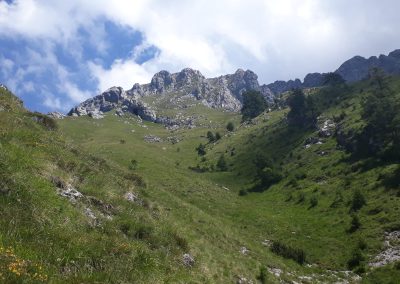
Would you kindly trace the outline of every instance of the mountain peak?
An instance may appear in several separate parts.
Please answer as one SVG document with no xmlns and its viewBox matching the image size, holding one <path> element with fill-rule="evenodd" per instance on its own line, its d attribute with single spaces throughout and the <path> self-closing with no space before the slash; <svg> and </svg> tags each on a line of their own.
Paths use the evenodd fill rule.
<svg viewBox="0 0 400 284">
<path fill-rule="evenodd" d="M 242 106 L 242 96 L 244 92 L 251 90 L 256 90 L 261 92 L 265 99 L 269 102 L 273 102 L 273 97 L 272 93 L 267 86 L 260 86 L 258 82 L 258 76 L 252 71 L 248 70 L 238 69 L 234 74 L 230 74 L 214 78 L 205 78 L 200 71 L 190 68 L 185 68 L 177 73 L 171 73 L 165 70 L 156 73 L 152 78 L 150 83 L 142 85 L 134 83 L 133 88 L 125 92 L 121 87 L 113 87 L 99 95 L 82 103 L 70 111 L 68 115 L 87 115 L 94 111 L 106 112 L 112 109 L 124 109 L 129 112 L 141 115 L 142 118 L 153 121 L 160 121 L 157 116 L 154 110 L 143 102 L 143 97 L 168 95 L 177 96 L 190 96 L 194 99 L 200 101 L 205 105 L 212 108 L 221 108 L 230 111 L 239 111 Z"/>
</svg>

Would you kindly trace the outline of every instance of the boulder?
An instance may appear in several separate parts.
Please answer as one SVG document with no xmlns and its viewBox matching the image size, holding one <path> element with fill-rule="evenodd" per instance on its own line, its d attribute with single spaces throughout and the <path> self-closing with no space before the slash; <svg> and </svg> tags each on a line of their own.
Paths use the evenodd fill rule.
<svg viewBox="0 0 400 284">
<path fill-rule="evenodd" d="M 183 261 L 184 266 L 189 267 L 193 267 L 195 263 L 195 260 L 193 256 L 188 253 L 184 253 L 186 254 L 183 254 L 182 259 L 182 263 Z"/>
<path fill-rule="evenodd" d="M 51 113 L 46 114 L 50 117 L 54 119 L 64 119 L 65 117 L 65 115 L 59 112 L 49 112 Z"/>
</svg>

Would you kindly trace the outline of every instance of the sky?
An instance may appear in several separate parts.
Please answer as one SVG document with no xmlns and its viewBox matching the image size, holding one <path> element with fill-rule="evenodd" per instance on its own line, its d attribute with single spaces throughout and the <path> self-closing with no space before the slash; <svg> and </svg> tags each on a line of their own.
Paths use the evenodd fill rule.
<svg viewBox="0 0 400 284">
<path fill-rule="evenodd" d="M 235 72 L 238 68 L 249 69 L 258 74 L 260 83 L 270 83 L 276 80 L 303 79 L 307 73 L 334 71 L 346 60 L 356 55 L 367 57 L 382 54 L 400 48 L 399 17 L 400 1 L 396 0 L 170 0 L 73 0 L 64 1 L 43 0 L 0 0 L 0 81 L 23 100 L 29 109 L 42 112 L 57 111 L 66 112 L 75 105 L 113 86 L 121 86 L 125 89 L 130 89 L 134 83 L 148 83 L 156 72 L 163 70 L 176 73 L 187 67 L 199 70 L 205 77 L 214 77 Z"/>
</svg>

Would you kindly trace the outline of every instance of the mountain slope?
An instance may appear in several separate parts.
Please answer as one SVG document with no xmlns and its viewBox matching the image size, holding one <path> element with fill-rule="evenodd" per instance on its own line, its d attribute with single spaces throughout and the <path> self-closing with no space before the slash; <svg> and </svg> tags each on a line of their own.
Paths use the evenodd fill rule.
<svg viewBox="0 0 400 284">
<path fill-rule="evenodd" d="M 0 216 L 0 283 L 79 283 L 98 282 L 160 283 L 168 279 L 173 282 L 190 280 L 190 274 L 196 274 L 196 269 L 190 270 L 184 266 L 182 256 L 190 251 L 188 244 L 172 223 L 166 223 L 164 210 L 147 198 L 143 192 L 146 186 L 142 177 L 128 169 L 83 151 L 79 147 L 67 142 L 58 130 L 56 122 L 45 115 L 26 111 L 19 100 L 3 87 L 0 92 Z"/>
<path fill-rule="evenodd" d="M 375 263 L 377 256 L 386 249 L 383 243 L 386 233 L 398 232 L 398 198 L 396 189 L 387 189 L 379 179 L 396 171 L 396 164 L 375 164 L 371 169 L 363 170 L 363 162 L 352 162 L 348 153 L 338 146 L 339 136 L 333 136 L 337 129 L 356 132 L 363 124 L 360 114 L 362 100 L 373 90 L 368 80 L 354 85 L 329 87 L 309 92 L 321 109 L 320 130 L 304 130 L 287 128 L 286 117 L 287 109 L 276 110 L 265 113 L 251 122 L 241 124 L 239 114 L 188 105 L 186 111 L 203 116 L 205 123 L 195 128 L 170 129 L 158 124 L 142 122 L 134 116 L 117 117 L 110 113 L 102 120 L 95 121 L 85 118 L 69 118 L 60 122 L 63 131 L 77 143 L 99 155 L 125 167 L 134 159 L 138 161 L 137 171 L 150 183 L 147 192 L 151 198 L 170 210 L 169 220 L 183 228 L 205 274 L 215 282 L 232 282 L 239 278 L 256 279 L 262 269 L 266 268 L 269 281 L 284 281 L 333 283 L 342 281 L 376 283 L 376 278 L 383 284 L 400 278 L 395 262 L 376 269 L 370 267 L 369 263 Z M 275 185 L 261 193 L 247 191 L 257 182 L 257 168 L 254 161 L 263 156 L 269 158 L 275 168 L 280 169 L 283 179 Z M 268 246 L 273 242 L 305 252 L 307 265 L 300 265 L 274 254 Z M 350 207 L 357 190 L 361 190 L 368 203 L 356 213 L 362 228 L 351 233 L 353 216 Z M 363 259 L 360 265 L 354 268 L 361 278 L 349 271 L 349 262 L 360 249 Z M 398 93 L 400 79 L 392 78 L 389 83 L 395 97 Z M 222 134 L 221 140 L 209 142 L 206 135 L 208 131 Z M 218 171 L 218 162 L 222 155 L 225 159 L 229 171 Z M 162 105 L 171 114 L 182 111 L 162 101 Z M 205 144 L 206 155 L 198 157 L 196 149 L 200 143 Z M 224 128 L 230 120 L 237 126 L 235 132 L 229 132 Z M 367 270 L 369 274 L 363 274 L 363 269 Z"/>
</svg>

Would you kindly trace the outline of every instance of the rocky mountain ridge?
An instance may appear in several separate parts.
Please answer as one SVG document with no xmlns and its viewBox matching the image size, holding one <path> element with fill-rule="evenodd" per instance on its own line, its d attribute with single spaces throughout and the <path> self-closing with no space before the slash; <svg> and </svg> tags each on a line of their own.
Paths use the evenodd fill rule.
<svg viewBox="0 0 400 284">
<path fill-rule="evenodd" d="M 374 56 L 367 58 L 369 59 L 360 56 L 356 56 L 344 62 L 334 73 L 341 75 L 344 80 L 348 82 L 353 82 L 362 80 L 367 78 L 370 69 L 376 67 L 381 69 L 388 74 L 400 74 L 400 48 L 391 52 L 387 55 Z M 276 95 L 297 88 L 306 88 L 319 87 L 324 84 L 324 75 L 327 73 L 308 73 L 302 81 L 298 79 L 286 81 L 276 81 L 266 86 Z"/>
<path fill-rule="evenodd" d="M 146 84 L 134 84 L 132 88 L 126 91 L 119 87 L 112 87 L 101 94 L 87 100 L 71 110 L 67 115 L 74 116 L 88 115 L 97 118 L 101 118 L 102 113 L 115 109 L 120 113 L 127 112 L 141 116 L 143 119 L 155 122 L 162 122 L 166 118 L 158 117 L 156 111 L 149 105 L 145 103 L 142 99 L 149 96 L 161 96 L 169 94 L 174 94 L 180 96 L 191 96 L 196 100 L 211 108 L 219 108 L 230 111 L 240 111 L 242 104 L 242 95 L 245 91 L 252 90 L 260 91 L 265 98 L 267 102 L 272 103 L 274 98 L 273 94 L 266 85 L 259 86 L 258 77 L 253 71 L 238 69 L 235 73 L 213 78 L 206 78 L 197 70 L 186 68 L 177 73 L 170 73 L 164 70 L 159 72 L 154 75 L 150 83 Z"/>
</svg>

